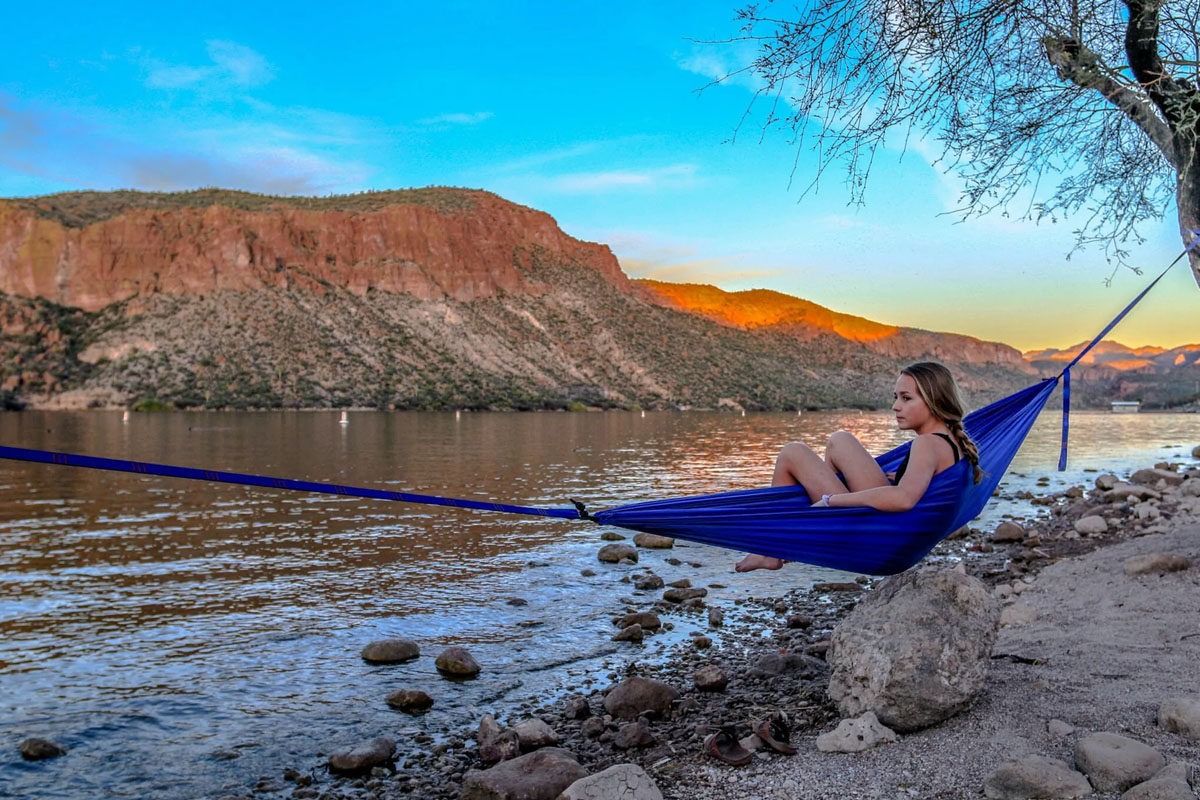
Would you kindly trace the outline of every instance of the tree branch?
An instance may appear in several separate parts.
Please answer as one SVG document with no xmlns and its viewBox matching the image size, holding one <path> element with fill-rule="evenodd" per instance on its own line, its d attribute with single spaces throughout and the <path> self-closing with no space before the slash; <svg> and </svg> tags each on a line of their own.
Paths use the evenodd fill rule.
<svg viewBox="0 0 1200 800">
<path fill-rule="evenodd" d="M 1056 69 L 1061 79 L 1070 81 L 1081 88 L 1097 91 L 1127 116 L 1147 134 L 1172 166 L 1178 168 L 1178 163 L 1172 133 L 1168 125 L 1154 112 L 1145 98 L 1119 83 L 1101 71 L 1099 58 L 1090 50 L 1072 38 L 1048 35 L 1042 41 L 1049 61 Z"/>
</svg>

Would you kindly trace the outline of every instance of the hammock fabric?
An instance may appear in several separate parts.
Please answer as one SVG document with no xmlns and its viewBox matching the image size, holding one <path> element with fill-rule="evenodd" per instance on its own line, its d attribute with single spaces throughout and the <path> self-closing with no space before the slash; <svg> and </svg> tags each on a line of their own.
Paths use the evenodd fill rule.
<svg viewBox="0 0 1200 800">
<path fill-rule="evenodd" d="M 0 458 L 200 480 L 569 519 L 579 519 L 854 572 L 880 575 L 895 574 L 913 566 L 944 538 L 980 514 L 1060 379 L 1063 383 L 1063 427 L 1059 470 L 1065 469 L 1069 425 L 1070 371 L 1200 240 L 1200 231 L 1193 231 L 1193 242 L 1057 375 L 982 408 L 964 418 L 964 427 L 978 448 L 985 479 L 974 485 L 970 467 L 965 460 L 935 476 L 917 505 L 905 512 L 883 512 L 869 508 L 814 508 L 802 487 L 775 487 L 638 503 L 589 514 L 583 503 L 573 500 L 575 508 L 538 508 L 381 490 L 47 451 L 0 446 Z M 902 445 L 876 459 L 885 472 L 895 471 L 911 444 Z"/>
</svg>

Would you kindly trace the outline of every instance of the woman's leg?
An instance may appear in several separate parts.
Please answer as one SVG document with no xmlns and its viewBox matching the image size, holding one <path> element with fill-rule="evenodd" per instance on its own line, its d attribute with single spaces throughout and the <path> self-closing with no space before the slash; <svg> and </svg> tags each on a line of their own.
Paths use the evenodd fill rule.
<svg viewBox="0 0 1200 800">
<path fill-rule="evenodd" d="M 833 494 L 849 491 L 853 492 L 890 485 L 888 479 L 877 462 L 853 434 L 846 431 L 838 431 L 831 435 L 827 443 L 825 460 L 832 472 L 841 474 L 847 487 L 835 492 L 825 491 L 821 494 Z M 810 497 L 817 497 L 810 492 Z"/>
<path fill-rule="evenodd" d="M 803 485 L 810 498 L 819 498 L 825 494 L 845 493 L 848 489 L 838 478 L 834 469 L 808 446 L 797 442 L 792 442 L 784 447 L 777 458 L 771 486 Z M 744 572 L 759 569 L 780 569 L 785 561 L 774 557 L 750 554 L 735 564 L 735 571 Z"/>
<path fill-rule="evenodd" d="M 824 460 L 805 444 L 794 442 L 786 445 L 777 458 L 771 486 L 803 485 L 810 498 L 817 499 L 826 494 L 837 494 L 889 485 L 888 479 L 874 459 L 852 433 L 840 430 L 829 437 Z M 735 571 L 742 572 L 758 569 L 780 569 L 785 561 L 774 557 L 749 554 L 736 564 Z M 837 476 L 840 472 L 846 483 Z"/>
</svg>

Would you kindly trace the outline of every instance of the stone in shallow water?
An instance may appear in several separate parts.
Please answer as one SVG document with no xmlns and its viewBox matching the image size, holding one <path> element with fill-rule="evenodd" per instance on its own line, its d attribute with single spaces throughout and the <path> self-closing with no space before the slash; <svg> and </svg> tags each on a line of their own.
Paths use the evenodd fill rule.
<svg viewBox="0 0 1200 800">
<path fill-rule="evenodd" d="M 453 646 L 445 649 L 435 660 L 435 665 L 438 670 L 447 675 L 459 677 L 471 677 L 477 675 L 481 670 L 480 666 L 465 648 Z"/>
<path fill-rule="evenodd" d="M 668 549 L 673 548 L 674 542 L 674 538 L 647 533 L 637 533 L 634 537 L 634 542 L 637 546 L 652 549 Z"/>
<path fill-rule="evenodd" d="M 375 766 L 383 766 L 390 763 L 396 746 L 395 740 L 386 736 L 381 736 L 372 740 L 361 743 L 353 747 L 336 751 L 329 756 L 329 767 L 332 772 L 353 773 L 368 771 Z"/>
<path fill-rule="evenodd" d="M 1092 788 L 1085 776 L 1071 769 L 1064 761 L 1036 755 L 1029 755 L 1004 763 L 984 780 L 984 795 L 991 800 L 1025 800 L 1029 798 L 1075 798 L 1092 794 Z"/>
<path fill-rule="evenodd" d="M 653 612 L 634 612 L 636 613 L 627 614 L 614 621 L 616 625 L 623 628 L 635 624 L 639 624 L 644 630 L 656 630 L 660 628 L 662 624 L 660 618 Z"/>
<path fill-rule="evenodd" d="M 635 589 L 645 591 L 656 590 L 664 587 L 664 581 L 660 576 L 651 574 L 650 575 L 640 576 L 634 579 L 634 583 Z"/>
<path fill-rule="evenodd" d="M 360 654 L 364 660 L 374 663 L 398 663 L 418 657 L 420 653 L 418 645 L 411 640 L 400 638 L 373 641 L 364 647 Z"/>
<path fill-rule="evenodd" d="M 688 600 L 707 596 L 707 589 L 701 588 L 673 588 L 665 591 L 663 595 L 663 599 L 669 602 L 676 603 L 682 603 Z"/>
<path fill-rule="evenodd" d="M 598 552 L 597 556 L 600 561 L 611 563 L 618 563 L 627 559 L 636 563 L 638 559 L 637 549 L 634 546 L 626 544 L 611 544 L 603 546 Z"/>
<path fill-rule="evenodd" d="M 624 627 L 616 634 L 612 637 L 612 641 L 634 641 L 638 642 L 643 641 L 645 633 L 642 626 L 638 622 Z"/>
<path fill-rule="evenodd" d="M 32 737 L 24 740 L 20 743 L 19 748 L 23 759 L 33 761 L 48 759 L 63 755 L 67 752 L 62 746 L 50 740 L 38 737 Z"/>
<path fill-rule="evenodd" d="M 426 711 L 434 705 L 434 701 L 432 697 L 423 691 L 408 689 L 400 689 L 388 694 L 384 701 L 391 707 L 407 713 L 414 714 Z"/>
</svg>

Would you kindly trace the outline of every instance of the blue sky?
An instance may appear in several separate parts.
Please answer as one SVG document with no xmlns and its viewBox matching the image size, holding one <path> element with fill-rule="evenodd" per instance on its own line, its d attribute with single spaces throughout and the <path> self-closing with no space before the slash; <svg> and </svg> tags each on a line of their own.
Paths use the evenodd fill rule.
<svg viewBox="0 0 1200 800">
<path fill-rule="evenodd" d="M 84 188 L 170 190 L 212 185 L 283 194 L 323 194 L 432 185 L 480 187 L 550 213 L 573 236 L 610 244 L 631 276 L 714 284 L 728 290 L 771 288 L 878 321 L 969 334 L 1023 348 L 1070 345 L 1090 337 L 1148 281 L 1128 270 L 1113 271 L 1099 252 L 1078 252 L 1070 259 L 1072 221 L 1039 225 L 994 216 L 962 223 L 942 214 L 958 200 L 958 182 L 929 165 L 932 142 L 880 155 L 864 207 L 850 207 L 840 173 L 827 172 L 815 193 L 800 196 L 812 177 L 813 159 L 796 153 L 779 131 L 762 136 L 753 116 L 733 136 L 754 89 L 748 77 L 698 92 L 707 82 L 750 57 L 744 46 L 703 44 L 737 35 L 736 1 L 651 4 L 565 3 L 315 4 L 27 4 L 8 9 L 0 43 L 0 196 L 24 196 Z M 1200 291 L 1181 264 L 1113 335 L 1129 345 L 1200 342 Z M 1156 272 L 1180 250 L 1172 211 L 1135 253 L 1134 262 Z"/>
</svg>

